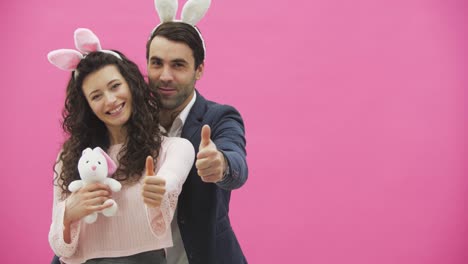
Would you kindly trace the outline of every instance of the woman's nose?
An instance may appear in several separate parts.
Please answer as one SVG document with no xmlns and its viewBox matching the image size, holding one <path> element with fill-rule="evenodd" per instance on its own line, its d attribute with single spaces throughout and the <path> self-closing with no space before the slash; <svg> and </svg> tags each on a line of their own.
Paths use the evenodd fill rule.
<svg viewBox="0 0 468 264">
<path fill-rule="evenodd" d="M 111 94 L 110 92 L 106 94 L 106 102 L 107 104 L 111 104 L 115 102 L 116 101 L 116 97 L 112 92 Z"/>
</svg>

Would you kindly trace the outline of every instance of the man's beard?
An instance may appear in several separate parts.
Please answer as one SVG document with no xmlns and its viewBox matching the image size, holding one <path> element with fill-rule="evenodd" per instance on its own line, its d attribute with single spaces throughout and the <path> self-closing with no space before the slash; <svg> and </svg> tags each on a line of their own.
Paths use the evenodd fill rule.
<svg viewBox="0 0 468 264">
<path fill-rule="evenodd" d="M 162 110 L 170 111 L 174 110 L 184 103 L 184 101 L 188 98 L 191 93 L 193 89 L 189 89 L 188 87 L 182 87 L 172 84 L 168 84 L 158 81 L 153 81 L 149 80 L 149 84 L 152 90 L 155 90 L 159 95 Z M 159 93 L 159 87 L 166 87 L 173 88 L 176 90 L 176 94 L 169 99 L 168 98 L 164 98 L 164 96 Z"/>
</svg>

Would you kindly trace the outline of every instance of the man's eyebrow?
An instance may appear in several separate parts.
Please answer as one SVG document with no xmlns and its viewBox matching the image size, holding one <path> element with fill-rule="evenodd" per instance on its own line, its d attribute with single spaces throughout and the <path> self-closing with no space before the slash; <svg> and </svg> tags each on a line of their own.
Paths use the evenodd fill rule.
<svg viewBox="0 0 468 264">
<path fill-rule="evenodd" d="M 153 55 L 155 56 L 151 56 L 150 59 L 151 60 L 163 60 L 157 56 Z"/>
<path fill-rule="evenodd" d="M 184 60 L 186 59 L 181 58 L 178 58 L 174 59 L 169 62 L 174 63 L 188 64 L 188 61 Z M 163 59 L 155 55 L 151 57 L 150 56 L 150 61 L 164 61 Z"/>
<path fill-rule="evenodd" d="M 170 62 L 176 63 L 180 63 L 187 64 L 188 62 L 184 59 L 180 59 L 182 58 L 178 59 L 175 59 Z"/>
</svg>

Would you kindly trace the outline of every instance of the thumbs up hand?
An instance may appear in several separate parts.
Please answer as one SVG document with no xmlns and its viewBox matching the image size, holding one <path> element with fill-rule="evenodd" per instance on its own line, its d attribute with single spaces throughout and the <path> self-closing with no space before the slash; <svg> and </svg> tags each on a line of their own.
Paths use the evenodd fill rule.
<svg viewBox="0 0 468 264">
<path fill-rule="evenodd" d="M 150 207 L 159 207 L 166 191 L 165 185 L 165 181 L 163 177 L 156 175 L 155 176 L 153 158 L 149 155 L 146 160 L 146 168 L 145 177 L 143 181 L 142 192 L 143 199 L 145 204 Z"/>
<path fill-rule="evenodd" d="M 207 125 L 203 125 L 201 135 L 201 140 L 198 153 L 196 157 L 196 161 L 195 165 L 198 171 L 198 175 L 201 177 L 202 181 L 209 183 L 215 183 L 221 181 L 223 177 L 224 172 L 227 166 L 224 156 L 217 148 L 213 141 L 210 139 L 211 135 L 211 128 Z"/>
</svg>

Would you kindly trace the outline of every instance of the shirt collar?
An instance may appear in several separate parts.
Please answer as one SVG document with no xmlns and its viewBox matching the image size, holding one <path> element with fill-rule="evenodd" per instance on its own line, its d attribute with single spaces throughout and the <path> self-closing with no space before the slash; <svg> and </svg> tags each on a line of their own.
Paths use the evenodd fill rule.
<svg viewBox="0 0 468 264">
<path fill-rule="evenodd" d="M 182 126 L 184 125 L 189 113 L 195 102 L 196 98 L 196 93 L 194 89 L 193 94 L 193 96 L 191 100 L 187 105 L 181 112 L 178 117 L 181 121 L 182 122 Z"/>
<path fill-rule="evenodd" d="M 183 125 L 184 125 L 189 113 L 195 102 L 196 98 L 196 93 L 197 92 L 193 91 L 193 96 L 191 100 L 186 106 L 179 114 L 174 120 L 171 126 L 170 131 L 166 131 L 164 127 L 160 125 L 160 129 L 162 132 L 166 132 L 169 136 L 173 136 L 180 137 L 181 135 Z"/>
</svg>

